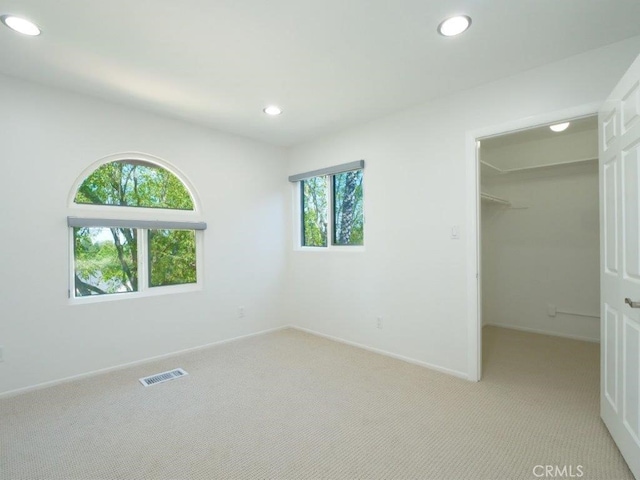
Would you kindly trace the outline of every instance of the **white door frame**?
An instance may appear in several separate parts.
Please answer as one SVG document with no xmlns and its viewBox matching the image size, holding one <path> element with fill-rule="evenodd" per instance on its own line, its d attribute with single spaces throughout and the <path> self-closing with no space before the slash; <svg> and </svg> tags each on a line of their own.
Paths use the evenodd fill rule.
<svg viewBox="0 0 640 480">
<path fill-rule="evenodd" d="M 468 350 L 468 379 L 472 381 L 480 381 L 482 374 L 482 314 L 480 293 L 481 289 L 480 260 L 481 235 L 480 228 L 480 172 L 476 146 L 479 139 L 514 132 L 569 119 L 597 115 L 601 103 L 592 103 L 571 108 L 528 117 L 477 130 L 468 131 L 466 135 L 467 207 L 467 286 Z"/>
</svg>

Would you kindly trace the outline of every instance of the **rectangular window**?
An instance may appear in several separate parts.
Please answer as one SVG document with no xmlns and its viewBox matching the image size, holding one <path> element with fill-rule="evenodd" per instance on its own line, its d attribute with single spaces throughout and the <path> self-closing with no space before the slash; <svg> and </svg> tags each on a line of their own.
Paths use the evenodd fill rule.
<svg viewBox="0 0 640 480">
<path fill-rule="evenodd" d="M 300 246 L 307 247 L 358 246 L 364 245 L 363 171 L 364 161 L 349 164 L 290 177 L 290 181 L 300 183 L 300 227 L 301 237 Z"/>
<path fill-rule="evenodd" d="M 75 298 L 101 296 L 130 293 L 141 293 L 157 287 L 164 287 L 197 284 L 196 230 L 165 228 L 158 229 L 148 228 L 115 227 L 116 226 L 72 226 L 73 240 L 73 286 Z"/>
</svg>

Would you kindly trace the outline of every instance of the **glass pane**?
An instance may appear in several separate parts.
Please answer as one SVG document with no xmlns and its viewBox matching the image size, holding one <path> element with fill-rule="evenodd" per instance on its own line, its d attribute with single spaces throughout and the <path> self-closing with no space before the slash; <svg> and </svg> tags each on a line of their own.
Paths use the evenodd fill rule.
<svg viewBox="0 0 640 480">
<path fill-rule="evenodd" d="M 193 202 L 190 194 L 182 182 L 173 174 L 167 170 L 151 163 L 140 161 L 115 161 L 101 166 L 85 179 L 78 190 L 74 202 L 80 204 L 107 205 L 188 210 L 194 210 Z"/>
<path fill-rule="evenodd" d="M 362 188 L 363 170 L 357 170 L 338 174 L 333 176 L 334 208 L 334 244 L 339 245 L 363 245 L 363 225 L 364 221 L 363 208 L 363 192 Z"/>
<path fill-rule="evenodd" d="M 302 246 L 327 247 L 327 225 L 328 207 L 327 188 L 328 176 L 320 176 L 301 181 L 302 197 Z"/>
<path fill-rule="evenodd" d="M 74 259 L 75 293 L 77 297 L 138 291 L 137 262 L 137 230 L 128 228 L 112 228 L 92 227 L 90 228 L 74 228 Z"/>
<path fill-rule="evenodd" d="M 149 230 L 148 234 L 149 270 L 149 285 L 152 287 L 196 283 L 196 261 L 195 230 Z"/>
</svg>

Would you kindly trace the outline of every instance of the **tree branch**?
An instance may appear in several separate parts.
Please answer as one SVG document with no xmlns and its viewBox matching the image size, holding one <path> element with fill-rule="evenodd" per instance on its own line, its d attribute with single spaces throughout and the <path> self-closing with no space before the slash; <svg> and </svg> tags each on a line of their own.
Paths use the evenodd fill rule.
<svg viewBox="0 0 640 480">
<path fill-rule="evenodd" d="M 108 293 L 99 288 L 95 286 L 89 284 L 83 281 L 79 278 L 77 274 L 75 276 L 75 287 L 76 293 L 78 293 L 82 296 L 89 295 L 93 293 L 102 294 Z"/>
<path fill-rule="evenodd" d="M 119 238 L 118 234 L 118 230 L 122 231 L 124 235 L 126 229 L 111 228 L 112 235 L 114 239 L 114 244 L 116 248 L 119 260 L 122 268 L 123 274 L 126 278 L 123 278 L 125 287 L 129 290 L 137 290 L 137 279 L 131 271 L 124 258 L 124 250 Z"/>
</svg>

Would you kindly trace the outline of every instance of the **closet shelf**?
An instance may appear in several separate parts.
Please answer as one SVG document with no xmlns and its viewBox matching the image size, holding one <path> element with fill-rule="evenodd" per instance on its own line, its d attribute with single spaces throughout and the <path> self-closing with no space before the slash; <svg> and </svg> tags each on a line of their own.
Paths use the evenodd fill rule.
<svg viewBox="0 0 640 480">
<path fill-rule="evenodd" d="M 483 192 L 481 192 L 480 197 L 481 195 L 481 200 L 485 201 L 499 204 L 507 206 L 511 206 L 511 202 L 505 199 L 491 195 L 487 193 Z"/>
<path fill-rule="evenodd" d="M 504 169 L 495 166 L 485 161 L 481 160 L 480 161 L 481 166 L 488 168 L 496 173 L 495 174 L 501 175 L 513 173 L 523 172 L 541 169 L 547 169 L 557 167 L 564 167 L 583 163 L 594 162 L 598 163 L 598 157 L 589 157 L 585 158 L 558 162 L 548 164 L 534 165 L 523 167 Z"/>
</svg>

